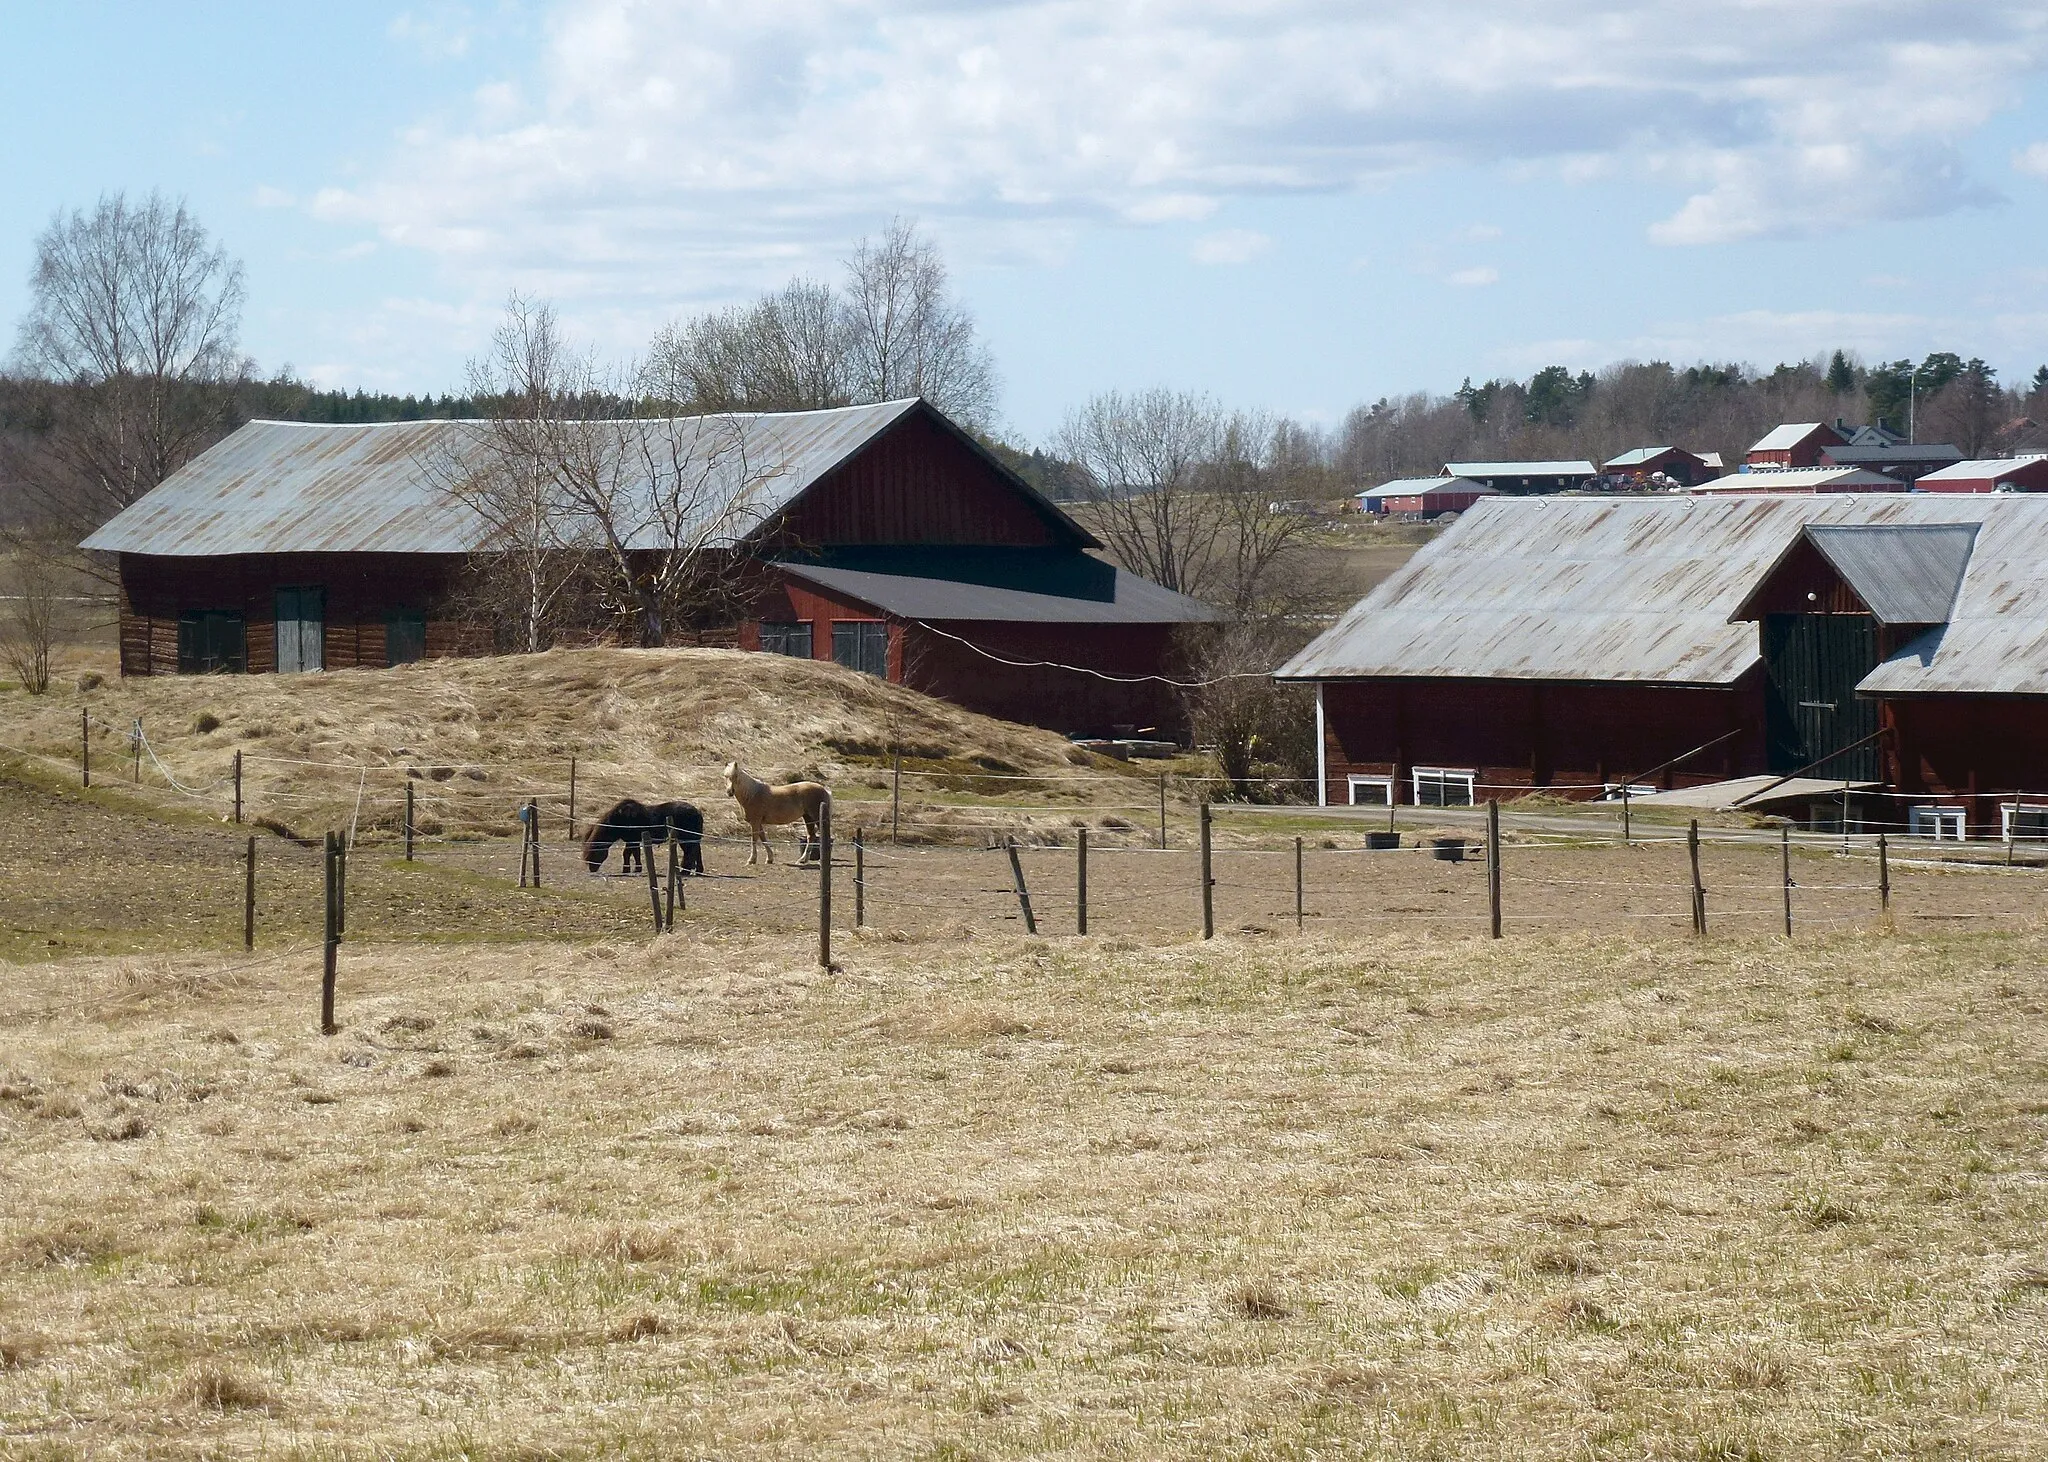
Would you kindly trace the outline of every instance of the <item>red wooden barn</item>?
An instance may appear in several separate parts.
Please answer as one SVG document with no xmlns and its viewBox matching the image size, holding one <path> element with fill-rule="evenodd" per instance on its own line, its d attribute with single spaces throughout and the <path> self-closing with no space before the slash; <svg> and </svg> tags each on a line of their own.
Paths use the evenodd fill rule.
<svg viewBox="0 0 2048 1462">
<path fill-rule="evenodd" d="M 2048 492 L 2048 455 L 2029 454 L 2013 458 L 1968 460 L 1921 476 L 1915 484 L 1920 491 L 1953 493 L 2023 492 Z"/>
<path fill-rule="evenodd" d="M 1206 605 L 1129 574 L 1093 556 L 1098 540 L 926 402 L 910 400 L 829 411 L 749 415 L 633 425 L 655 435 L 712 431 L 744 445 L 717 466 L 729 527 L 719 549 L 752 557 L 756 600 L 744 621 L 723 630 L 726 643 L 830 659 L 990 712 L 1082 735 L 1178 724 L 1168 686 L 1180 628 L 1219 617 Z M 493 550 L 483 521 L 438 483 L 484 439 L 478 423 L 425 422 L 346 426 L 254 421 L 197 459 L 92 535 L 84 546 L 120 556 L 122 673 L 310 671 L 487 652 L 490 637 L 451 608 L 450 592 L 469 557 Z"/>
<path fill-rule="evenodd" d="M 1618 500 L 1486 500 L 1276 673 L 1316 687 L 1321 728 L 1320 801 L 1462 805 L 1536 786 L 1592 798 L 1631 784 L 1649 790 L 1775 773 L 1863 785 L 1866 819 L 1907 827 L 1929 814 L 1996 836 L 2016 808 L 2048 806 L 2048 585 L 2037 568 L 2048 554 L 2048 500 L 2012 495 L 1934 497 L 1891 494 Z"/>
</svg>

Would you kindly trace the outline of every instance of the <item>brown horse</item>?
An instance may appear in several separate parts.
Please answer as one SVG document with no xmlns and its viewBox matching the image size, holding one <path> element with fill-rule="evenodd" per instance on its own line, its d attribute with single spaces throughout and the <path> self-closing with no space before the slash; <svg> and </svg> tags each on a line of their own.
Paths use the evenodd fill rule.
<svg viewBox="0 0 2048 1462">
<path fill-rule="evenodd" d="M 805 830 L 798 863 L 809 861 L 818 851 L 818 828 L 823 809 L 830 805 L 831 793 L 823 784 L 807 781 L 772 786 L 746 773 L 735 760 L 723 768 L 727 791 L 738 803 L 751 831 L 749 865 L 756 863 L 760 846 L 767 848 L 769 864 L 773 864 L 773 851 L 765 830 L 768 826 L 803 822 Z"/>
</svg>

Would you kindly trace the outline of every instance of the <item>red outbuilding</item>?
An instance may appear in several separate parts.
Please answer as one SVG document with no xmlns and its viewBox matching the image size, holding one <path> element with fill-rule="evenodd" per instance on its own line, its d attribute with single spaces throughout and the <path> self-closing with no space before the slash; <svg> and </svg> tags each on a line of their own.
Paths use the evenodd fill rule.
<svg viewBox="0 0 2048 1462">
<path fill-rule="evenodd" d="M 1954 493 L 2022 492 L 2027 493 L 2048 492 L 2048 455 L 2030 454 L 2013 458 L 1964 461 L 1920 477 L 1915 485 L 1920 491 Z"/>
</svg>

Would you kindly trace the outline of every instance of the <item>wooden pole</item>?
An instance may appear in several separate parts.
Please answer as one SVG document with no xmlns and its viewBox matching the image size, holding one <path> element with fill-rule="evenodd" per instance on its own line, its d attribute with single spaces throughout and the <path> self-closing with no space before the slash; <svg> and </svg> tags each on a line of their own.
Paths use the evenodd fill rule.
<svg viewBox="0 0 2048 1462">
<path fill-rule="evenodd" d="M 1882 912 L 1888 912 L 1891 892 L 1888 863 L 1888 844 L 1887 835 L 1881 831 L 1878 838 L 1879 891 Z"/>
<path fill-rule="evenodd" d="M 81 771 L 82 787 L 89 788 L 91 784 L 90 769 L 89 712 L 81 706 L 80 716 L 81 728 Z"/>
<path fill-rule="evenodd" d="M 1204 940 L 1212 939 L 1214 934 L 1212 858 L 1212 815 L 1209 802 L 1205 799 L 1200 805 L 1199 823 L 1202 918 Z"/>
<path fill-rule="evenodd" d="M 1022 867 L 1018 846 L 1013 835 L 1006 838 L 1006 847 L 1013 877 L 1013 887 L 1028 934 L 1036 935 L 1036 924 Z"/>
<path fill-rule="evenodd" d="M 1158 776 L 1159 824 L 1158 845 L 1163 851 L 1167 846 L 1166 776 L 1162 771 Z"/>
<path fill-rule="evenodd" d="M 571 756 L 569 768 L 567 820 L 567 838 L 573 842 L 576 838 L 577 757 Z"/>
<path fill-rule="evenodd" d="M 652 854 L 654 845 L 651 833 L 643 832 L 640 839 L 642 860 L 648 887 L 655 933 L 659 934 L 666 930 L 660 892 Z"/>
<path fill-rule="evenodd" d="M 1850 781 L 1845 779 L 1843 788 L 1840 820 L 1842 835 L 1842 850 L 1846 853 L 1850 846 Z"/>
<path fill-rule="evenodd" d="M 1692 885 L 1692 914 L 1693 928 L 1696 935 L 1704 936 L 1706 932 L 1706 914 L 1704 890 L 1701 877 L 1700 863 L 1699 822 L 1695 819 L 1689 823 L 1688 836 L 1688 848 Z"/>
<path fill-rule="evenodd" d="M 854 884 L 855 904 L 854 924 L 857 929 L 865 925 L 865 861 L 864 828 L 857 824 L 854 835 Z"/>
<path fill-rule="evenodd" d="M 1490 937 L 1497 940 L 1502 937 L 1501 862 L 1499 811 L 1497 799 L 1489 799 L 1487 806 L 1487 877 L 1490 919 Z"/>
<path fill-rule="evenodd" d="M 1621 788 L 1624 842 L 1625 846 L 1632 845 L 1632 833 L 1630 789 L 1627 783 Z"/>
<path fill-rule="evenodd" d="M 664 920 L 664 928 L 672 933 L 678 903 L 679 873 L 678 844 L 672 835 L 667 842 L 666 904 Z"/>
<path fill-rule="evenodd" d="M 2008 867 L 2012 866 L 2014 858 L 2014 844 L 2021 810 L 2024 804 L 2017 800 L 2007 812 L 2005 863 Z"/>
<path fill-rule="evenodd" d="M 345 935 L 347 892 L 347 867 L 348 851 L 346 837 L 336 831 L 336 931 L 338 936 Z"/>
<path fill-rule="evenodd" d="M 404 858 L 409 862 L 414 860 L 415 833 L 416 829 L 414 787 L 409 778 L 405 785 L 404 844 Z"/>
<path fill-rule="evenodd" d="M 532 832 L 530 813 L 530 805 L 520 807 L 519 818 L 521 842 L 520 856 L 519 888 L 523 890 L 529 886 L 528 881 Z M 657 927 L 660 919 L 657 913 Z"/>
<path fill-rule="evenodd" d="M 133 760 L 131 780 L 139 785 L 140 760 L 142 741 L 142 723 L 139 717 L 134 720 L 131 732 L 131 749 Z"/>
<path fill-rule="evenodd" d="M 1304 841 L 1302 837 L 1297 835 L 1294 840 L 1295 910 L 1297 933 L 1303 929 L 1305 912 Z"/>
<path fill-rule="evenodd" d="M 238 748 L 234 754 L 233 769 L 233 794 L 234 802 L 233 821 L 238 826 L 242 821 L 242 787 L 243 753 Z"/>
<path fill-rule="evenodd" d="M 1781 868 L 1783 887 L 1783 917 L 1784 935 L 1789 941 L 1793 936 L 1793 912 L 1792 899 L 1793 881 L 1791 873 L 1789 846 L 1789 826 L 1781 828 Z"/>
<path fill-rule="evenodd" d="M 245 949 L 253 950 L 255 931 L 256 886 L 256 838 L 252 835 L 247 839 L 245 870 L 244 920 Z"/>
<path fill-rule="evenodd" d="M 832 802 L 829 796 L 821 804 L 819 827 L 819 935 L 818 962 L 820 967 L 828 970 L 832 969 L 831 948 L 832 885 L 832 834 L 831 830 Z"/>
<path fill-rule="evenodd" d="M 530 799 L 528 805 L 528 824 L 531 849 L 533 887 L 538 890 L 542 885 L 541 862 L 541 835 L 537 799 Z"/>
<path fill-rule="evenodd" d="M 338 950 L 342 936 L 339 891 L 340 885 L 338 835 L 330 830 L 325 839 L 323 863 L 325 886 L 325 929 L 323 945 L 323 968 L 321 1006 L 321 1030 L 324 1035 L 335 1035 L 338 1029 L 334 1015 Z"/>
<path fill-rule="evenodd" d="M 1084 936 L 1088 934 L 1088 861 L 1089 839 L 1088 830 L 1085 826 L 1077 830 L 1077 934 Z"/>
<path fill-rule="evenodd" d="M 901 749 L 894 749 L 892 756 L 893 767 L 892 774 L 892 845 L 900 844 L 901 776 Z"/>
</svg>

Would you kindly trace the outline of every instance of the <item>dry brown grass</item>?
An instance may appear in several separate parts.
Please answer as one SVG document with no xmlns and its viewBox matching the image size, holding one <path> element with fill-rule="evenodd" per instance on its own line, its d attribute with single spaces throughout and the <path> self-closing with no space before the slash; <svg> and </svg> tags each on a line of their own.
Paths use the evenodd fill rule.
<svg viewBox="0 0 2048 1462">
<path fill-rule="evenodd" d="M 6 967 L 0 983 L 0 1452 L 25 1456 L 532 1456 L 2033 1457 L 2048 1453 L 2047 1021 L 2038 979 L 2048 948 L 2039 935 L 1844 936 L 1790 948 L 1758 941 L 1294 939 L 1143 949 L 1116 940 L 854 942 L 828 976 L 787 940 L 698 931 L 641 945 L 352 948 L 345 965 L 340 1037 L 320 1039 L 304 971 L 206 975 L 205 957 Z M 101 1131 L 134 1116 L 147 1134 L 112 1142 Z"/>
</svg>

